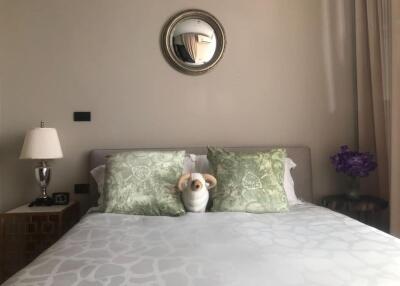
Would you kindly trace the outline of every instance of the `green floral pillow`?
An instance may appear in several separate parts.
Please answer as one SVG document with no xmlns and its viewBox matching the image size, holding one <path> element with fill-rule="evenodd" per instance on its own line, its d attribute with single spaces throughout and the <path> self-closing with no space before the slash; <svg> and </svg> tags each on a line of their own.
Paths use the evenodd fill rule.
<svg viewBox="0 0 400 286">
<path fill-rule="evenodd" d="M 240 153 L 228 152 L 220 148 L 213 148 L 209 147 L 207 156 L 218 182 L 216 189 L 212 192 L 213 205 L 211 210 L 215 212 L 220 211 L 231 211 L 256 213 L 275 212 L 282 212 L 288 210 L 288 201 L 283 187 L 284 165 L 284 161 L 287 152 L 283 149 L 274 149 L 268 152 L 246 153 Z"/>
<path fill-rule="evenodd" d="M 179 194 L 176 190 L 175 186 L 182 172 L 185 151 L 135 151 L 131 152 L 120 153 L 112 156 L 107 160 L 104 190 L 104 204 L 105 212 L 144 215 L 162 215 L 177 216 L 185 213 Z"/>
</svg>

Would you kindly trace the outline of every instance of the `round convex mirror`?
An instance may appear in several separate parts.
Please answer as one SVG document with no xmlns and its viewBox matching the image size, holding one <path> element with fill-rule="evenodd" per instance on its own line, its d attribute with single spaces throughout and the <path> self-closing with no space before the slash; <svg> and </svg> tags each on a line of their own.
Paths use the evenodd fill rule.
<svg viewBox="0 0 400 286">
<path fill-rule="evenodd" d="M 222 57 L 225 47 L 225 34 L 222 26 L 216 18 L 207 12 L 199 10 L 188 10 L 175 15 L 167 24 L 164 29 L 162 36 L 162 47 L 165 57 L 175 68 L 184 73 L 194 75 L 203 73 L 211 69 Z"/>
</svg>

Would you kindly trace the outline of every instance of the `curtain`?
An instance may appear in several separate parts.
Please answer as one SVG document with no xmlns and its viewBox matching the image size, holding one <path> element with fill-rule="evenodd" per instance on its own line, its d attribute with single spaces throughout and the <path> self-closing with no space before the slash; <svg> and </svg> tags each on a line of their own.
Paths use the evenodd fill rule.
<svg viewBox="0 0 400 286">
<path fill-rule="evenodd" d="M 400 237 L 400 97 L 399 99 L 400 93 L 400 1 L 396 0 L 392 1 L 391 16 L 391 23 L 392 47 L 391 51 L 392 55 L 392 64 L 391 69 L 392 73 L 391 88 L 392 99 L 391 106 L 392 123 L 391 128 L 391 175 L 390 185 L 391 189 L 390 198 L 390 226 L 392 234 Z"/>
<path fill-rule="evenodd" d="M 196 62 L 197 56 L 197 34 L 193 33 L 185 33 L 181 35 L 182 44 L 183 43 L 188 53 L 193 61 Z"/>
<path fill-rule="evenodd" d="M 388 113 L 385 104 L 384 82 L 383 73 L 385 63 L 383 55 L 382 45 L 383 37 L 381 24 L 383 16 L 381 5 L 387 0 L 355 0 L 355 6 L 356 60 L 357 99 L 358 121 L 358 143 L 360 150 L 375 153 L 378 165 L 377 171 L 367 178 L 361 186 L 364 192 L 376 195 L 386 199 L 389 199 L 389 181 L 388 142 L 387 138 L 388 134 L 388 120 L 386 120 Z"/>
<path fill-rule="evenodd" d="M 400 86 L 395 79 L 400 75 L 399 66 L 399 17 L 400 1 L 380 0 L 355 0 L 356 75 L 357 85 L 358 143 L 361 150 L 376 154 L 378 166 L 377 170 L 373 175 L 366 179 L 362 187 L 363 191 L 389 200 L 390 206 L 390 229 L 393 234 L 400 236 L 400 132 L 399 128 L 400 116 L 400 101 L 398 95 Z"/>
</svg>

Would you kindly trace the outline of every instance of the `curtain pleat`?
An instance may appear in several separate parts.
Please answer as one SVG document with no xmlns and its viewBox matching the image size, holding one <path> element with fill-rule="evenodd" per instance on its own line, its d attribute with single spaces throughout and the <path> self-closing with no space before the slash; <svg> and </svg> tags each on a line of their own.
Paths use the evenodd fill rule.
<svg viewBox="0 0 400 286">
<path fill-rule="evenodd" d="M 400 237 L 400 97 L 399 99 L 400 93 L 400 1 L 396 0 L 391 2 L 391 34 L 392 38 L 391 59 L 391 79 L 391 118 L 392 122 L 391 127 L 391 175 L 390 185 L 391 189 L 390 196 L 390 225 L 391 233 L 399 237 Z"/>
<path fill-rule="evenodd" d="M 181 35 L 181 39 L 188 53 L 194 62 L 196 62 L 197 58 L 197 45 L 198 41 L 197 38 L 197 34 L 191 33 L 185 33 Z"/>
<path fill-rule="evenodd" d="M 389 167 L 388 156 L 387 133 L 387 123 L 385 119 L 387 110 L 385 110 L 385 97 L 383 84 L 382 61 L 382 56 L 381 43 L 384 41 L 382 33 L 382 29 L 380 19 L 383 16 L 378 13 L 383 9 L 379 9 L 384 1 L 380 0 L 367 0 L 366 4 L 367 12 L 368 36 L 369 44 L 370 74 L 371 86 L 372 104 L 373 108 L 372 112 L 374 120 L 375 144 L 378 167 L 377 171 L 378 175 L 378 195 L 386 199 L 389 199 Z"/>
<path fill-rule="evenodd" d="M 383 1 L 377 0 L 356 0 L 355 3 L 356 20 L 355 24 L 356 32 L 356 65 L 357 81 L 358 137 L 360 150 L 367 151 L 376 154 L 378 168 L 376 172 L 362 182 L 362 188 L 364 192 L 376 195 L 386 199 L 389 199 L 389 170 L 386 120 L 382 71 L 381 40 L 381 33 L 380 18 L 378 7 Z"/>
</svg>

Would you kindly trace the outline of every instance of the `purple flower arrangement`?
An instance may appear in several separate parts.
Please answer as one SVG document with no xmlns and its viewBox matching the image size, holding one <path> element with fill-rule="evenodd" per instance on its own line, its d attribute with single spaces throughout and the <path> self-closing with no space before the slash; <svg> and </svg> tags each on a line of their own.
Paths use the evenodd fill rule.
<svg viewBox="0 0 400 286">
<path fill-rule="evenodd" d="M 335 168 L 337 172 L 343 173 L 348 176 L 355 178 L 360 177 L 365 177 L 369 175 L 369 173 L 376 169 L 377 165 L 374 159 L 373 155 L 367 152 L 361 153 L 362 152 L 351 151 L 347 145 L 345 145 L 340 147 L 340 151 L 334 155 L 330 157 L 330 159 Z"/>
</svg>

